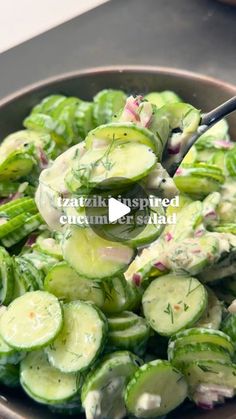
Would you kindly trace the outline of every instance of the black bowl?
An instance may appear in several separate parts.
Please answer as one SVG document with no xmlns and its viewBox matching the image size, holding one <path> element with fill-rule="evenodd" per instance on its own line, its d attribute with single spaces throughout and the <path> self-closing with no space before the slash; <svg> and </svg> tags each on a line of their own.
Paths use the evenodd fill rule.
<svg viewBox="0 0 236 419">
<path fill-rule="evenodd" d="M 49 94 L 60 93 L 67 95 L 79 96 L 80 98 L 89 100 L 100 90 L 106 88 L 117 88 L 133 94 L 139 93 L 144 94 L 151 91 L 166 90 L 174 90 L 184 101 L 189 102 L 204 112 L 208 111 L 236 94 L 236 86 L 206 76 L 175 69 L 145 66 L 111 66 L 113 67 L 96 68 L 60 75 L 29 86 L 10 95 L 0 101 L 0 142 L 8 134 L 22 128 L 22 121 L 36 103 Z M 0 419 L 58 419 L 63 417 L 49 412 L 47 408 L 31 401 L 21 390 L 10 390 L 3 387 L 0 391 Z M 168 415 L 168 419 L 198 419 L 202 417 L 206 419 L 236 419 L 236 401 L 231 401 L 212 411 L 201 411 L 187 404 Z M 236 137 L 236 118 L 234 114 L 228 118 L 230 125 L 230 131 L 232 138 Z"/>
</svg>

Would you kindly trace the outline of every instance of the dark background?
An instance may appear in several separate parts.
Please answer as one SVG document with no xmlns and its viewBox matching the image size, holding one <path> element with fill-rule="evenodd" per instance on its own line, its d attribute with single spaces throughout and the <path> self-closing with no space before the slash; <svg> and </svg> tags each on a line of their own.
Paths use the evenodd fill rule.
<svg viewBox="0 0 236 419">
<path fill-rule="evenodd" d="M 68 71 L 91 67 L 116 64 L 140 64 L 166 66 L 182 68 L 211 75 L 232 83 L 236 83 L 236 7 L 229 6 L 214 0 L 111 0 L 111 1 L 14 48 L 0 55 L 0 98 L 12 92 L 23 86 L 47 77 Z"/>
</svg>

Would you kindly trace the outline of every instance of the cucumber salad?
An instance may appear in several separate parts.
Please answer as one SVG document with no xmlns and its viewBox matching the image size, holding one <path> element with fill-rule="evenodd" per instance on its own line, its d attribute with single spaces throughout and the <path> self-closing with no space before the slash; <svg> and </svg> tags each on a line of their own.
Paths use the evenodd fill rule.
<svg viewBox="0 0 236 419">
<path fill-rule="evenodd" d="M 227 120 L 222 120 L 200 137 L 184 159 L 173 179 L 163 167 L 173 163 L 201 122 L 201 112 L 170 91 L 151 92 L 145 96 L 128 96 L 121 90 L 106 89 L 98 92 L 91 102 L 56 94 L 45 98 L 33 108 L 23 122 L 23 128 L 1 140 L 0 149 L 0 382 L 2 386 L 21 388 L 35 402 L 46 405 L 57 417 L 61 414 L 90 419 L 162 418 L 186 401 L 205 409 L 211 409 L 236 395 L 236 212 L 236 145 L 230 140 Z M 179 206 L 151 208 L 151 212 L 169 216 L 176 214 L 176 223 L 163 225 L 151 222 L 135 237 L 131 234 L 129 240 L 109 240 L 96 234 L 89 225 L 61 224 L 60 217 L 84 214 L 84 208 L 58 205 L 60 200 L 86 197 L 91 189 L 98 189 L 104 180 L 107 186 L 99 193 L 117 196 L 138 181 L 149 195 L 170 199 L 178 196 Z"/>
</svg>

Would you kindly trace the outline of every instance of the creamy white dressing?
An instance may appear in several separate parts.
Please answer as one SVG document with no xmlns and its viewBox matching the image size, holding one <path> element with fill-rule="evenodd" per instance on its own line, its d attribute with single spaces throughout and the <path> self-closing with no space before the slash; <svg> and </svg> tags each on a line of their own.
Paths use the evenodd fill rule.
<svg viewBox="0 0 236 419">
<path fill-rule="evenodd" d="M 108 384 L 106 387 L 104 384 L 104 389 L 102 392 L 97 390 L 89 391 L 83 403 L 86 415 L 86 419 L 123 419 L 126 415 L 126 409 L 123 401 L 121 395 L 125 381 L 124 377 L 114 377 Z"/>
<path fill-rule="evenodd" d="M 161 397 L 162 396 L 149 393 L 144 393 L 138 398 L 136 408 L 138 410 L 146 411 L 158 408 L 161 406 Z"/>
</svg>

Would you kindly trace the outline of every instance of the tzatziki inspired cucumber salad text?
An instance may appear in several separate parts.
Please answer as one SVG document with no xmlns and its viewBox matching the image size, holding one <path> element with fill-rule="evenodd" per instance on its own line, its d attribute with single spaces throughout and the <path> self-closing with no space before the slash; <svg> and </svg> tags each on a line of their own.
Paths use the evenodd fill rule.
<svg viewBox="0 0 236 419">
<path fill-rule="evenodd" d="M 1 139 L 0 155 L 0 383 L 4 386 L 22 388 L 31 399 L 47 406 L 59 418 L 61 413 L 91 419 L 154 418 L 163 417 L 187 400 L 204 409 L 210 409 L 236 394 L 236 239 L 236 145 L 230 140 L 227 121 L 223 120 L 199 137 L 172 179 L 161 165 L 165 159 L 174 160 L 187 140 L 198 127 L 201 119 L 200 111 L 171 91 L 152 92 L 144 96 L 128 96 L 123 91 L 108 89 L 98 92 L 91 102 L 56 94 L 45 98 L 35 106 L 23 122 L 24 129 Z M 176 222 L 172 224 L 155 224 L 155 218 L 137 235 L 125 240 L 109 240 L 99 235 L 88 225 L 62 224 L 59 217 L 83 214 L 83 207 L 66 207 L 59 205 L 60 199 L 86 198 L 91 189 L 117 196 L 138 181 L 148 194 L 168 200 L 178 197 L 179 207 L 151 207 L 151 214 L 176 215 Z M 99 187 L 105 182 L 106 188 Z"/>
</svg>

